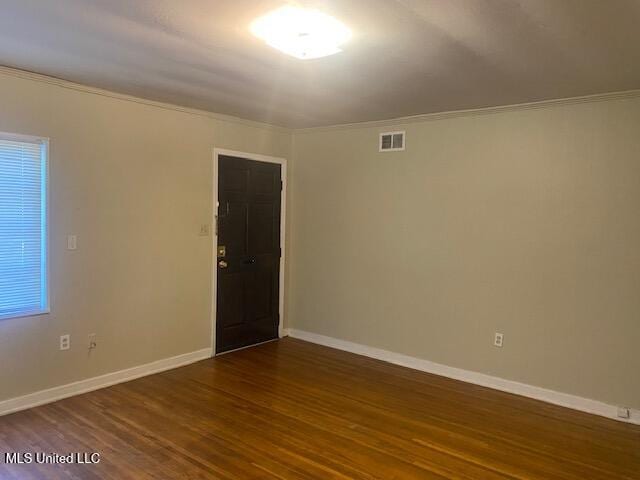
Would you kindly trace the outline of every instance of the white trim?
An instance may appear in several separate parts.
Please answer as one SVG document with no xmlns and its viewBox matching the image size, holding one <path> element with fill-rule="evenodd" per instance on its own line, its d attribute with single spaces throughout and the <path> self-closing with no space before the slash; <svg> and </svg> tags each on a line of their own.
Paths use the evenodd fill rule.
<svg viewBox="0 0 640 480">
<path fill-rule="evenodd" d="M 44 187 L 46 196 L 45 201 L 45 236 L 46 234 L 45 243 L 45 257 L 46 255 L 45 263 L 46 273 L 45 271 L 46 293 L 46 308 L 42 310 L 42 314 L 47 314 L 51 312 L 51 258 L 50 213 L 51 209 L 50 205 L 51 201 L 50 174 L 51 155 L 50 146 L 50 140 L 47 136 L 40 139 L 41 145 L 45 153 L 45 168 L 44 172 L 45 178 L 45 183 Z"/>
<path fill-rule="evenodd" d="M 483 115 L 512 111 L 548 108 L 557 106 L 635 98 L 640 97 L 640 89 L 595 94 L 583 96 L 544 100 L 514 104 L 438 112 L 362 122 L 357 122 L 302 128 L 292 128 L 250 120 L 204 110 L 185 107 L 178 105 L 160 102 L 88 86 L 49 76 L 26 71 L 0 65 L 0 74 L 29 80 L 87 93 L 180 112 L 198 115 L 222 121 L 235 123 L 257 128 L 297 134 L 357 128 L 381 127 L 410 124 L 449 118 Z"/>
<path fill-rule="evenodd" d="M 584 96 L 554 99 L 523 103 L 468 109 L 447 111 L 430 113 L 386 119 L 311 127 L 293 129 L 294 134 L 314 133 L 350 129 L 357 129 L 377 127 L 384 128 L 452 118 L 495 114 L 507 112 L 540 109 L 579 104 L 618 100 L 631 99 L 640 97 L 640 89 L 597 94 Z"/>
<path fill-rule="evenodd" d="M 0 132 L 0 139 L 11 141 L 27 143 L 38 145 L 45 144 L 48 148 L 49 138 L 34 135 L 13 133 L 11 132 Z"/>
<path fill-rule="evenodd" d="M 229 115 L 167 103 L 155 101 L 147 99 L 80 84 L 62 79 L 0 65 L 0 73 L 9 76 L 52 85 L 71 90 L 135 103 L 190 114 L 202 116 L 221 121 L 239 124 L 255 128 L 265 129 L 278 131 L 284 133 L 291 133 L 291 129 L 282 126 L 255 121 Z"/>
<path fill-rule="evenodd" d="M 29 317 L 34 317 L 51 314 L 51 310 L 49 306 L 45 309 L 39 309 L 6 314 L 0 315 L 0 320 L 5 321 L 3 320 L 8 320 Z M 47 290 L 47 299 L 49 296 L 49 290 Z M 47 283 L 48 286 L 48 280 Z"/>
<path fill-rule="evenodd" d="M 287 177 L 287 160 L 283 158 L 218 148 L 213 148 L 213 155 L 213 213 L 212 256 L 212 290 L 211 299 L 212 351 L 214 356 L 216 351 L 216 326 L 217 284 L 217 255 L 218 237 L 217 233 L 218 197 L 218 155 L 225 155 L 281 165 L 281 178 L 282 182 L 280 226 L 280 246 L 281 250 L 279 280 L 279 319 L 278 334 L 281 339 L 284 335 L 284 299 L 285 277 L 286 237 L 286 211 Z"/>
<path fill-rule="evenodd" d="M 640 425 L 640 410 L 631 409 L 630 419 L 624 419 L 617 416 L 618 407 L 602 402 L 505 379 L 480 373 L 444 365 L 422 359 L 314 333 L 293 329 L 288 332 L 291 337 L 369 357 L 413 369 L 438 375 L 498 390 L 523 396 L 576 410 L 609 418 L 618 421 Z"/>
<path fill-rule="evenodd" d="M 164 359 L 138 366 L 79 381 L 6 400 L 0 402 L 0 416 L 31 408 L 63 399 L 139 378 L 190 364 L 211 357 L 211 348 L 204 349 Z"/>
</svg>

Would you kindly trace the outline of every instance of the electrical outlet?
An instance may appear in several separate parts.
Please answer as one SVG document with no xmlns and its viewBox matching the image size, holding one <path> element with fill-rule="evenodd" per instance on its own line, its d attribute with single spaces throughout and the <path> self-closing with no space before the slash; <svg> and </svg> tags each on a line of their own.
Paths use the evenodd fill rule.
<svg viewBox="0 0 640 480">
<path fill-rule="evenodd" d="M 59 348 L 61 351 L 70 349 L 70 334 L 66 334 L 59 337 Z"/>
<path fill-rule="evenodd" d="M 618 407 L 617 411 L 617 415 L 619 418 L 628 419 L 630 418 L 631 414 L 630 409 L 625 407 Z"/>
<path fill-rule="evenodd" d="M 494 346 L 499 347 L 503 347 L 504 334 L 496 332 L 494 338 Z"/>
<path fill-rule="evenodd" d="M 208 224 L 202 224 L 200 227 L 199 235 L 202 236 L 209 236 L 210 234 L 210 225 Z"/>
<path fill-rule="evenodd" d="M 88 349 L 91 350 L 95 349 L 97 346 L 97 337 L 95 333 L 93 333 L 88 335 Z"/>
</svg>

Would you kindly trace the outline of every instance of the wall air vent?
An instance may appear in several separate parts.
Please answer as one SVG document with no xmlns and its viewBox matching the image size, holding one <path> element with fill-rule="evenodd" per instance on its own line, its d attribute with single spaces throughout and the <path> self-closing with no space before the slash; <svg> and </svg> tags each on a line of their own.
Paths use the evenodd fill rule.
<svg viewBox="0 0 640 480">
<path fill-rule="evenodd" d="M 405 131 L 398 131 L 394 132 L 385 132 L 380 134 L 379 141 L 379 152 L 397 151 L 401 151 L 405 150 Z"/>
</svg>

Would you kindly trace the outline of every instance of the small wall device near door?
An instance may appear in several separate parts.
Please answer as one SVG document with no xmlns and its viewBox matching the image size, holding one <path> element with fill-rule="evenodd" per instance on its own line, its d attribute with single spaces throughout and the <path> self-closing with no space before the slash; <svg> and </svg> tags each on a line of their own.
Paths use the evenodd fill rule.
<svg viewBox="0 0 640 480">
<path fill-rule="evenodd" d="M 216 320 L 216 354 L 278 338 L 279 314 L 279 305 L 281 214 L 282 173 L 280 164 L 263 162 L 225 155 L 218 155 L 218 216 Z"/>
</svg>

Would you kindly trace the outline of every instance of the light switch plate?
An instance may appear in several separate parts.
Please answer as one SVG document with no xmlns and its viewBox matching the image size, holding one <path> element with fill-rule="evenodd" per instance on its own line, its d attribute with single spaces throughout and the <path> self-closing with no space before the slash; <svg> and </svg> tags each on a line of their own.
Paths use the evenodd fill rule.
<svg viewBox="0 0 640 480">
<path fill-rule="evenodd" d="M 77 236 L 75 235 L 68 235 L 67 238 L 67 250 L 76 250 L 77 248 Z"/>
<path fill-rule="evenodd" d="M 209 236 L 210 234 L 210 225 L 208 224 L 203 224 L 200 226 L 200 230 L 199 235 L 202 236 Z"/>
</svg>

